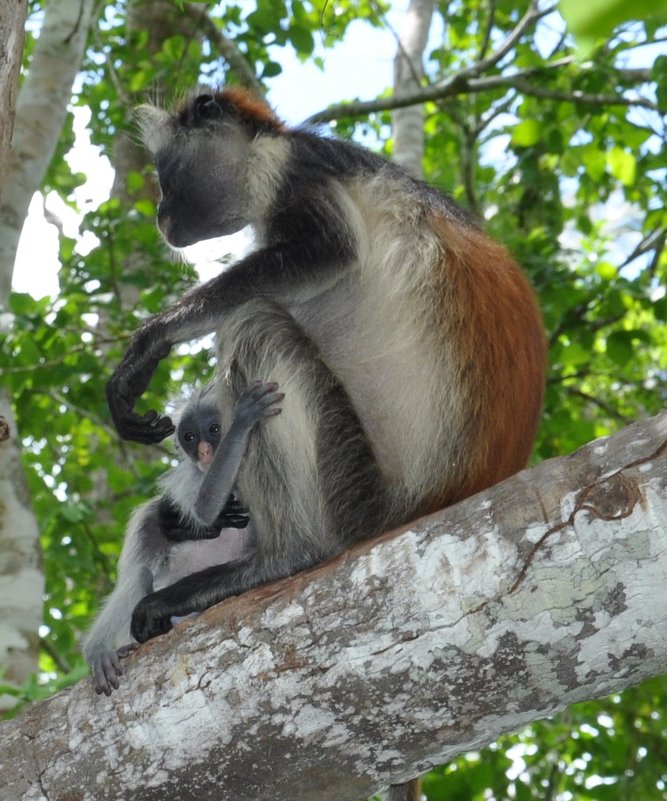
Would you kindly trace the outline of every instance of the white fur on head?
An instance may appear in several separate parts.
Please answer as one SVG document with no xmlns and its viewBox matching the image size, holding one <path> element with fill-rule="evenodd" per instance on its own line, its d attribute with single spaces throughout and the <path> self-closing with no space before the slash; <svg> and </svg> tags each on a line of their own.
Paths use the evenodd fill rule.
<svg viewBox="0 0 667 801">
<path fill-rule="evenodd" d="M 136 108 L 134 113 L 143 143 L 149 152 L 154 155 L 171 140 L 173 133 L 171 129 L 171 117 L 168 111 L 146 103 Z"/>
</svg>

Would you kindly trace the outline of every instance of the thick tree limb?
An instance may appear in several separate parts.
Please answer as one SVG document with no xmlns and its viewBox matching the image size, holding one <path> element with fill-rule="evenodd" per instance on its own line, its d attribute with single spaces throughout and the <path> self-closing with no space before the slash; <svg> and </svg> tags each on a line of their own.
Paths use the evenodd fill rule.
<svg viewBox="0 0 667 801">
<path fill-rule="evenodd" d="M 145 646 L 129 660 L 123 686 L 110 698 L 94 696 L 87 680 L 0 727 L 1 801 L 103 801 L 111 799 L 206 801 L 271 799 L 275 801 L 354 801 L 389 783 L 403 781 L 466 750 L 478 748 L 501 734 L 583 699 L 605 695 L 667 670 L 667 613 L 664 602 L 664 577 L 667 571 L 667 414 L 629 427 L 610 439 L 596 441 L 569 457 L 548 461 L 456 506 L 384 536 L 311 571 L 229 600 Z"/>
</svg>

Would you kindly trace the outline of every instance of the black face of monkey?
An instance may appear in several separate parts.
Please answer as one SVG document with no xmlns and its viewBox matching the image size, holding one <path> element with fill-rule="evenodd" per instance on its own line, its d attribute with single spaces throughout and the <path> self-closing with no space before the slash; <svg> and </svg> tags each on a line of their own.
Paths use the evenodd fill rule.
<svg viewBox="0 0 667 801">
<path fill-rule="evenodd" d="M 166 241 L 174 247 L 184 247 L 202 240 L 237 232 L 248 224 L 247 205 L 246 170 L 250 138 L 239 121 L 223 111 L 210 95 L 202 95 L 195 99 L 185 114 L 173 115 L 152 107 L 141 107 L 138 111 L 138 120 L 146 146 L 153 154 L 162 194 L 158 210 L 158 225 Z"/>
</svg>

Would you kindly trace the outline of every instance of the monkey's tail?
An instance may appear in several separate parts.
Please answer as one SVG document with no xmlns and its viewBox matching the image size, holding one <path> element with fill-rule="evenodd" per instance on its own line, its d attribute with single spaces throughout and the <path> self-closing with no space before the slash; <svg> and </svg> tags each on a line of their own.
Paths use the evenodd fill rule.
<svg viewBox="0 0 667 801">
<path fill-rule="evenodd" d="M 385 796 L 385 801 L 420 801 L 421 795 L 420 785 L 421 786 L 419 777 L 403 784 L 390 786 Z"/>
</svg>

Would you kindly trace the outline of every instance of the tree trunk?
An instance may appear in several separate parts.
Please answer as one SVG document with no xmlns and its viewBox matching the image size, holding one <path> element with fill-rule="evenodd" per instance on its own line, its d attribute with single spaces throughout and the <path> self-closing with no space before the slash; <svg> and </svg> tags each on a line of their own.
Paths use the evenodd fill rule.
<svg viewBox="0 0 667 801">
<path fill-rule="evenodd" d="M 19 76 L 23 51 L 24 31 L 24 24 L 27 12 L 27 0 L 0 0 L 0 108 L 3 112 L 0 116 L 0 176 L 6 175 L 9 147 L 12 135 Z M 3 178 L 0 182 L 0 199 L 2 194 Z"/>
<path fill-rule="evenodd" d="M 0 620 L 0 663 L 5 669 L 3 680 L 10 683 L 20 683 L 35 666 L 34 658 L 37 650 L 37 628 L 41 619 L 41 594 L 36 605 L 32 602 L 34 589 L 40 592 L 43 582 L 38 566 L 38 554 L 34 518 L 25 503 L 28 495 L 22 468 L 17 462 L 18 451 L 11 439 L 14 427 L 9 406 L 0 389 L 0 497 L 3 507 L 0 516 Z M 0 7 L 0 107 L 3 111 L 0 117 L 0 207 L 2 203 L 2 192 L 8 170 L 9 152 L 14 122 L 16 99 L 23 48 L 23 28 L 27 11 L 27 2 L 23 0 L 2 0 Z M 14 703 L 12 697 L 0 695 L 0 710 L 8 708 Z M 26 609 L 21 603 L 26 597 L 30 600 Z M 11 535 L 3 538 L 3 532 Z"/>
<path fill-rule="evenodd" d="M 394 94 L 396 98 L 411 94 L 420 88 L 423 75 L 422 57 L 427 40 L 435 5 L 434 0 L 411 0 L 401 28 L 397 52 L 394 62 Z M 421 178 L 423 174 L 422 162 L 424 150 L 424 110 L 423 103 L 409 107 L 395 110 L 392 114 L 392 123 L 394 142 L 393 161 L 405 168 L 413 177 Z"/>
<path fill-rule="evenodd" d="M 0 310 L 7 308 L 18 241 L 32 195 L 38 190 L 55 149 L 65 119 L 73 81 L 82 59 L 94 0 L 60 0 L 48 4 L 41 33 L 33 54 L 29 72 L 18 96 L 13 136 L 8 157 L 3 166 L 2 201 L 0 208 Z M 0 415 L 7 420 L 12 436 L 0 445 L 0 497 L 2 501 L 0 520 L 0 663 L 5 669 L 3 681 L 21 684 L 36 668 L 38 629 L 41 622 L 44 585 L 39 558 L 38 527 L 31 507 L 27 484 L 20 459 L 20 441 L 7 392 L 0 387 Z M 16 11 L 17 2 L 4 2 L 0 36 L 5 23 L 4 6 Z M 0 696 L 0 709 L 12 705 L 12 698 Z M 11 128 L 11 115 L 7 115 L 2 125 Z M 17 54 L 21 50 L 14 38 Z"/>
<path fill-rule="evenodd" d="M 18 97 L 15 126 L 8 172 L 3 191 L 3 205 L 0 211 L 0 305 L 4 306 L 9 295 L 14 261 L 20 235 L 32 196 L 39 188 L 55 150 L 60 132 L 65 121 L 74 79 L 80 67 L 90 23 L 93 0 L 61 0 L 47 4 L 42 30 L 34 51 L 29 71 Z"/>
<path fill-rule="evenodd" d="M 613 437 L 591 443 L 570 457 L 550 460 L 460 504 L 357 547 L 318 568 L 231 599 L 144 646 L 127 661 L 121 688 L 109 698 L 94 696 L 88 680 L 35 707 L 0 728 L 0 801 L 140 799 L 144 801 L 251 801 L 355 801 L 388 784 L 400 782 L 580 700 L 607 695 L 667 670 L 667 616 L 663 600 L 667 558 L 667 414 L 631 426 Z"/>
</svg>

